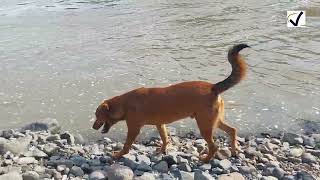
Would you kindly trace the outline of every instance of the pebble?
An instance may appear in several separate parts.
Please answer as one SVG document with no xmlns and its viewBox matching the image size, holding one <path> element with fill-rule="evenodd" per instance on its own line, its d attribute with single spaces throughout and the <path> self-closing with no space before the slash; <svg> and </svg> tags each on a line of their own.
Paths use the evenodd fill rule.
<svg viewBox="0 0 320 180">
<path fill-rule="evenodd" d="M 23 179 L 22 175 L 15 171 L 11 172 L 10 172 L 6 174 L 0 175 L 0 180 L 23 180 Z"/>
<path fill-rule="evenodd" d="M 240 173 L 236 172 L 233 173 L 220 175 L 218 178 L 218 180 L 245 180 L 245 179 Z"/>
<path fill-rule="evenodd" d="M 275 167 L 272 172 L 272 175 L 277 178 L 280 179 L 285 175 L 285 171 L 281 168 L 279 167 Z"/>
<path fill-rule="evenodd" d="M 215 154 L 217 155 L 215 155 L 217 159 L 221 160 L 230 158 L 232 155 L 231 151 L 227 148 L 222 148 Z"/>
<path fill-rule="evenodd" d="M 139 177 L 135 177 L 134 180 L 155 180 L 155 178 L 153 174 L 151 173 L 146 172 L 144 173 L 140 176 Z"/>
<path fill-rule="evenodd" d="M 40 178 L 38 173 L 34 171 L 27 171 L 29 172 L 24 172 L 26 173 L 22 174 L 23 180 L 39 180 L 39 178 Z"/>
<path fill-rule="evenodd" d="M 158 171 L 164 173 L 168 172 L 168 163 L 165 161 L 160 161 L 159 163 L 153 166 L 153 170 L 154 169 Z"/>
<path fill-rule="evenodd" d="M 223 169 L 223 170 L 227 170 L 231 167 L 232 163 L 227 159 L 223 159 L 225 160 L 221 160 L 219 163 L 219 167 Z"/>
<path fill-rule="evenodd" d="M 18 164 L 22 165 L 33 164 L 39 162 L 33 157 L 23 157 L 18 160 Z"/>
<path fill-rule="evenodd" d="M 0 173 L 0 177 L 11 178 L 7 175 L 15 171 L 14 179 L 47 179 L 73 179 L 114 180 L 125 180 L 129 179 L 144 180 L 162 179 L 171 180 L 176 179 L 191 180 L 196 179 L 205 180 L 210 179 L 227 180 L 236 179 L 240 180 L 247 179 L 278 179 L 282 180 L 315 179 L 311 174 L 317 174 L 320 169 L 319 163 L 320 147 L 318 136 L 313 134 L 303 135 L 288 133 L 282 138 L 267 134 L 262 138 L 251 136 L 240 143 L 244 153 L 239 153 L 237 157 L 231 157 L 230 146 L 225 137 L 219 137 L 220 148 L 210 163 L 204 164 L 198 158 L 200 152 L 206 148 L 206 142 L 202 139 L 192 135 L 192 139 L 174 136 L 174 142 L 165 155 L 155 153 L 155 142 L 160 141 L 158 137 L 144 142 L 147 144 L 134 144 L 129 153 L 119 160 L 114 160 L 111 156 L 113 151 L 122 149 L 123 143 L 113 142 L 109 137 L 91 144 L 79 143 L 83 145 L 75 145 L 75 138 L 70 132 L 59 132 L 53 133 L 48 130 L 33 132 L 29 130 L 22 132 L 11 130 L 0 133 Z M 14 152 L 6 151 L 11 148 Z M 18 145 L 18 151 L 14 147 Z"/>
<path fill-rule="evenodd" d="M 254 167 L 244 166 L 240 166 L 239 169 L 240 173 L 243 174 L 252 174 L 255 170 L 255 168 Z"/>
<path fill-rule="evenodd" d="M 193 171 L 192 170 L 189 164 L 187 163 L 182 163 L 178 165 L 177 168 L 183 171 L 189 172 Z"/>
<path fill-rule="evenodd" d="M 89 180 L 104 180 L 106 178 L 104 173 L 102 172 L 104 171 L 99 170 L 92 172 L 89 176 Z"/>
<path fill-rule="evenodd" d="M 282 140 L 287 142 L 292 145 L 294 145 L 303 144 L 303 140 L 301 136 L 297 134 L 291 133 L 285 133 Z"/>
<path fill-rule="evenodd" d="M 317 163 L 317 158 L 311 154 L 309 153 L 303 153 L 301 157 L 302 158 L 302 162 L 305 163 L 310 164 L 314 163 Z"/>
<path fill-rule="evenodd" d="M 78 166 L 74 166 L 70 169 L 70 173 L 76 176 L 83 176 L 84 175 L 84 171 L 79 167 Z"/>
<path fill-rule="evenodd" d="M 114 164 L 108 169 L 107 174 L 108 180 L 132 180 L 134 175 L 133 171 L 129 168 L 125 166 L 117 164 Z"/>
<path fill-rule="evenodd" d="M 152 171 L 152 168 L 144 161 L 143 161 L 136 167 L 137 170 L 144 171 L 142 172 Z"/>
<path fill-rule="evenodd" d="M 278 178 L 271 176 L 264 176 L 260 179 L 263 180 L 278 180 Z"/>
<path fill-rule="evenodd" d="M 201 171 L 202 170 L 195 170 L 194 173 L 194 179 L 197 180 L 214 180 L 214 179 L 209 173 Z"/>
<path fill-rule="evenodd" d="M 299 157 L 303 154 L 304 150 L 302 148 L 298 148 L 294 147 L 296 148 L 291 148 L 290 151 L 290 155 L 295 157 Z"/>
<path fill-rule="evenodd" d="M 60 134 L 60 138 L 62 139 L 66 139 L 68 144 L 72 145 L 75 144 L 75 139 L 73 135 L 68 132 L 64 132 L 66 133 Z"/>
</svg>

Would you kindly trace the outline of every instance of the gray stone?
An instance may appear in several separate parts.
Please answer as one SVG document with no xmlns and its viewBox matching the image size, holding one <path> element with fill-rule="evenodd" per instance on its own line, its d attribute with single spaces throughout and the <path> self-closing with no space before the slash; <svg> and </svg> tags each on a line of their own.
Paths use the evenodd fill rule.
<svg viewBox="0 0 320 180">
<path fill-rule="evenodd" d="M 155 180 L 155 178 L 153 174 L 151 173 L 146 172 L 144 173 L 140 176 L 139 177 L 135 177 L 134 180 Z"/>
<path fill-rule="evenodd" d="M 83 136 L 82 135 L 78 133 L 78 134 L 75 135 L 77 136 L 74 136 L 75 141 L 74 142 L 75 144 L 79 144 L 84 145 L 85 144 L 85 140 Z"/>
<path fill-rule="evenodd" d="M 38 163 L 38 161 L 33 157 L 23 157 L 18 159 L 18 164 L 22 165 L 31 164 Z"/>
<path fill-rule="evenodd" d="M 303 144 L 303 140 L 301 136 L 297 134 L 291 133 L 285 133 L 282 140 L 287 142 L 291 144 L 292 145 Z"/>
<path fill-rule="evenodd" d="M 192 173 L 183 171 L 175 170 L 173 171 L 171 171 L 171 173 L 176 179 L 181 180 L 194 180 L 194 177 Z"/>
<path fill-rule="evenodd" d="M 278 178 L 271 176 L 264 176 L 260 179 L 263 180 L 278 180 Z"/>
<path fill-rule="evenodd" d="M 24 131 L 28 130 L 34 132 L 41 131 L 45 131 L 49 129 L 49 127 L 47 123 L 39 122 L 33 122 L 35 123 L 31 123 L 26 125 L 21 128 L 22 131 Z"/>
<path fill-rule="evenodd" d="M 77 155 L 70 158 L 71 162 L 72 161 L 74 165 L 79 166 L 80 166 L 85 163 L 88 163 L 88 160 L 85 158 L 81 156 Z"/>
<path fill-rule="evenodd" d="M 309 164 L 316 163 L 317 163 L 317 158 L 311 154 L 309 153 L 303 153 L 302 156 L 302 162 L 305 163 Z"/>
<path fill-rule="evenodd" d="M 224 159 L 219 162 L 219 167 L 223 169 L 224 170 L 228 170 L 231 166 L 232 163 L 227 159 Z"/>
<path fill-rule="evenodd" d="M 298 148 L 294 147 L 296 148 L 291 148 L 290 151 L 290 155 L 295 157 L 299 157 L 303 154 L 304 150 L 302 148 Z"/>
<path fill-rule="evenodd" d="M 285 175 L 285 171 L 281 168 L 279 167 L 275 167 L 272 172 L 272 175 L 277 178 L 280 179 Z"/>
<path fill-rule="evenodd" d="M 145 172 L 144 171 L 136 170 L 134 172 L 135 177 L 136 176 L 142 176 Z"/>
<path fill-rule="evenodd" d="M 319 158 L 320 158 L 320 149 L 316 150 L 311 149 L 307 149 L 306 153 L 307 152 L 310 153 L 315 156 Z"/>
<path fill-rule="evenodd" d="M 106 179 L 105 174 L 102 172 L 104 171 L 99 170 L 92 172 L 89 176 L 89 180 L 102 180 Z"/>
<path fill-rule="evenodd" d="M 212 166 L 210 165 L 212 164 L 204 164 L 200 166 L 199 165 L 199 169 L 203 171 L 210 170 Z"/>
<path fill-rule="evenodd" d="M 48 136 L 47 135 L 46 141 L 50 141 L 51 142 L 55 141 L 60 140 L 60 136 L 56 134 Z"/>
<path fill-rule="evenodd" d="M 295 177 L 292 175 L 286 175 L 280 180 L 295 180 Z"/>
<path fill-rule="evenodd" d="M 60 138 L 62 139 L 66 139 L 68 143 L 68 144 L 72 145 L 75 144 L 75 140 L 74 136 L 70 133 L 68 132 L 64 132 L 66 133 L 60 134 Z"/>
<path fill-rule="evenodd" d="M 152 168 L 144 161 L 143 161 L 135 168 L 138 170 L 146 172 L 148 171 L 152 171 Z"/>
<path fill-rule="evenodd" d="M 213 174 L 214 174 L 218 175 L 223 174 L 224 170 L 218 167 L 216 167 L 211 170 Z"/>
<path fill-rule="evenodd" d="M 88 174 L 92 172 L 93 170 L 93 168 L 99 167 L 97 166 L 90 167 L 90 165 L 86 163 L 85 163 L 81 165 L 81 169 L 85 172 L 84 173 Z"/>
<path fill-rule="evenodd" d="M 255 170 L 255 168 L 254 167 L 244 166 L 240 166 L 239 168 L 239 172 L 242 174 L 252 174 Z"/>
<path fill-rule="evenodd" d="M 133 171 L 129 168 L 128 167 L 117 164 L 114 164 L 108 169 L 107 174 L 108 180 L 132 180 L 134 175 Z"/>
<path fill-rule="evenodd" d="M 7 139 L 8 139 L 13 136 L 14 132 L 14 130 L 10 129 L 8 130 L 3 130 L 1 136 L 2 137 L 6 138 Z"/>
<path fill-rule="evenodd" d="M 218 180 L 245 180 L 245 179 L 241 174 L 237 172 L 232 172 L 234 173 L 220 175 L 218 178 Z"/>
<path fill-rule="evenodd" d="M 161 159 L 167 162 L 169 167 L 173 165 L 173 164 L 177 164 L 177 156 L 170 154 L 171 155 L 166 155 Z"/>
<path fill-rule="evenodd" d="M 187 163 L 182 163 L 178 165 L 177 168 L 183 171 L 190 172 L 191 172 L 192 169 L 191 168 L 189 164 Z"/>
<path fill-rule="evenodd" d="M 24 153 L 24 156 L 29 157 L 33 157 L 40 158 L 47 157 L 48 155 L 42 151 L 37 148 L 34 148 L 34 149 L 27 151 L 29 152 Z"/>
<path fill-rule="evenodd" d="M 165 161 L 160 161 L 159 163 L 153 166 L 153 169 L 160 172 L 164 173 L 168 172 L 168 163 Z"/>
<path fill-rule="evenodd" d="M 215 155 L 217 159 L 221 160 L 230 158 L 232 155 L 231 151 L 227 148 L 222 148 L 215 154 L 217 155 Z"/>
<path fill-rule="evenodd" d="M 27 172 L 22 175 L 23 179 L 24 180 L 38 180 L 40 178 L 38 173 L 34 171 L 29 171 Z"/>
<path fill-rule="evenodd" d="M 83 176 L 84 174 L 83 170 L 79 167 L 77 166 L 73 166 L 70 171 L 70 173 L 76 176 Z"/>
<path fill-rule="evenodd" d="M 44 152 L 50 156 L 51 155 L 58 151 L 59 148 L 56 144 L 52 143 L 48 143 L 44 145 L 43 150 Z"/>
<path fill-rule="evenodd" d="M 45 167 L 41 166 L 38 166 L 38 165 L 34 167 L 34 171 L 38 173 L 38 174 L 42 174 L 45 173 Z"/>
<path fill-rule="evenodd" d="M 56 169 L 57 169 L 58 172 L 62 172 L 63 171 L 67 168 L 66 165 L 58 165 Z"/>
<path fill-rule="evenodd" d="M 6 174 L 0 175 L 0 180 L 23 180 L 22 175 L 21 175 L 17 172 L 15 171 L 11 171 L 13 172 L 10 172 Z"/>
<path fill-rule="evenodd" d="M 194 173 L 194 179 L 197 180 L 214 180 L 214 179 L 209 173 L 201 171 L 202 170 L 195 170 Z"/>
<path fill-rule="evenodd" d="M 265 176 L 272 176 L 273 174 L 274 167 L 267 167 L 263 169 L 262 175 Z"/>
<path fill-rule="evenodd" d="M 184 163 L 188 163 L 188 160 L 180 156 L 177 156 L 177 163 L 179 164 Z"/>
<path fill-rule="evenodd" d="M 32 137 L 30 136 L 24 136 L 26 137 L 16 138 L 18 139 L 9 140 L 0 137 L 0 155 L 4 155 L 7 151 L 9 151 L 14 154 L 18 154 L 21 153 L 26 152 L 29 145 L 32 139 Z"/>
<path fill-rule="evenodd" d="M 124 165 L 129 167 L 134 170 L 135 168 L 136 170 L 136 168 L 139 164 L 139 163 L 133 160 L 128 158 L 124 158 L 123 163 L 124 161 Z"/>
<path fill-rule="evenodd" d="M 303 144 L 306 146 L 315 147 L 316 145 L 315 141 L 313 137 L 303 136 L 302 135 L 303 140 Z"/>
<path fill-rule="evenodd" d="M 152 164 L 151 163 L 151 162 L 150 158 L 145 155 L 138 155 L 137 158 L 138 163 L 144 162 L 148 165 Z"/>
</svg>

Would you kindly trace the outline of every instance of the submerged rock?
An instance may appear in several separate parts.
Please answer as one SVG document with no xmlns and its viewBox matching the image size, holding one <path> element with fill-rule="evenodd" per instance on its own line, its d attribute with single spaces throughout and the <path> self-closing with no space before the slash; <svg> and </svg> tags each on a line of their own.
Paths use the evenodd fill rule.
<svg viewBox="0 0 320 180">
<path fill-rule="evenodd" d="M 282 140 L 287 142 L 291 144 L 292 145 L 303 144 L 303 140 L 301 136 L 297 134 L 291 133 L 285 133 Z"/>
</svg>

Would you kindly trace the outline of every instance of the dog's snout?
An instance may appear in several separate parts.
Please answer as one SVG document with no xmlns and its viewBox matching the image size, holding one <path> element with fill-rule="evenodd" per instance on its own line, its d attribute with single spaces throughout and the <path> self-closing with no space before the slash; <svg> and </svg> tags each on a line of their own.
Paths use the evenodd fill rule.
<svg viewBox="0 0 320 180">
<path fill-rule="evenodd" d="M 101 122 L 97 120 L 96 120 L 93 125 L 92 128 L 96 130 L 100 129 L 103 124 L 103 122 Z"/>
</svg>

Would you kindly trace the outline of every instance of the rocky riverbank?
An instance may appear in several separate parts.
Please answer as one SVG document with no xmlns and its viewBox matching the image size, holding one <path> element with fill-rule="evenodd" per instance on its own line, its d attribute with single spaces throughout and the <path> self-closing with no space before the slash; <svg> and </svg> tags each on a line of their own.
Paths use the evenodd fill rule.
<svg viewBox="0 0 320 180">
<path fill-rule="evenodd" d="M 191 132 L 184 137 L 178 137 L 171 133 L 171 140 L 172 144 L 165 155 L 155 153 L 160 138 L 151 138 L 138 144 L 134 144 L 130 154 L 115 162 L 111 157 L 112 151 L 120 150 L 123 146 L 120 142 L 115 142 L 106 137 L 96 142 L 85 143 L 81 138 L 76 138 L 70 133 L 61 130 L 58 124 L 54 123 L 33 123 L 16 130 L 3 130 L 0 134 L 0 180 L 12 180 L 63 179 L 83 179 L 98 180 L 102 179 L 115 180 L 127 180 L 131 179 L 144 180 L 162 179 L 205 180 L 215 179 L 224 180 L 237 180 L 250 179 L 273 180 L 279 179 L 284 180 L 307 180 L 320 179 L 320 134 L 301 135 L 292 133 L 280 133 L 276 135 L 264 134 L 258 137 L 252 136 L 238 138 L 242 151 L 237 157 L 232 157 L 229 148 L 228 138 L 224 136 L 215 138 L 220 145 L 220 149 L 215 158 L 207 164 L 200 163 L 198 157 L 202 151 L 206 151 L 206 145 L 205 141 Z"/>
</svg>

